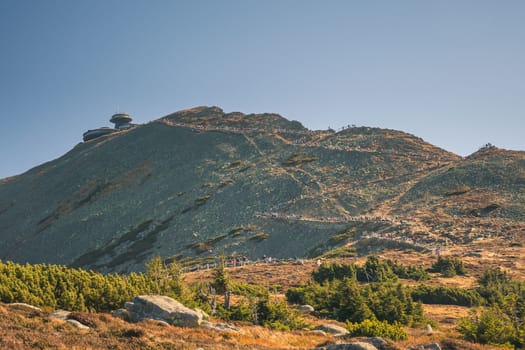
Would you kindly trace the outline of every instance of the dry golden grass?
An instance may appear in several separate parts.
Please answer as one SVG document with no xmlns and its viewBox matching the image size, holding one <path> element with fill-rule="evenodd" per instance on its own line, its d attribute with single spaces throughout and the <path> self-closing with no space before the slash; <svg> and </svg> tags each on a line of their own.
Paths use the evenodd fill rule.
<svg viewBox="0 0 525 350">
<path fill-rule="evenodd" d="M 232 268 L 226 268 L 232 280 L 238 282 L 244 282 L 261 286 L 270 287 L 280 287 L 281 290 L 285 290 L 291 287 L 299 286 L 309 280 L 311 274 L 317 267 L 314 260 L 306 260 L 303 265 L 299 265 L 291 263 L 284 264 L 276 263 L 269 264 L 263 263 Z M 186 274 L 186 281 L 190 283 L 197 281 L 209 281 L 213 272 L 211 269 L 198 271 Z"/>
<path fill-rule="evenodd" d="M 0 329 L 2 333 L 0 340 L 0 349 L 120 349 L 195 349 L 199 347 L 206 349 L 300 349 L 311 348 L 330 338 L 312 334 L 306 331 L 284 332 L 273 331 L 257 326 L 242 326 L 243 333 L 218 332 L 197 328 L 183 328 L 163 325 L 155 321 L 145 321 L 133 324 L 114 318 L 108 314 L 89 314 L 77 313 L 75 318 L 90 322 L 91 330 L 80 330 L 65 322 L 50 319 L 48 313 L 15 308 L 8 305 L 0 304 Z"/>
<path fill-rule="evenodd" d="M 447 330 L 454 329 L 461 318 L 468 316 L 470 310 L 468 307 L 452 305 L 433 305 L 425 304 L 423 308 L 424 308 L 424 315 L 429 319 L 435 321 L 438 325 L 439 330 Z"/>
</svg>

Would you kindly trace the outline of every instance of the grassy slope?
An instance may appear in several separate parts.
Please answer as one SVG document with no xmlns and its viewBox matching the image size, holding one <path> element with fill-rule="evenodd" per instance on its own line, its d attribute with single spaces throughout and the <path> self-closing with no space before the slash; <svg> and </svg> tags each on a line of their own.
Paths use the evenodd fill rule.
<svg viewBox="0 0 525 350">
<path fill-rule="evenodd" d="M 291 122 L 275 114 L 247 115 L 240 113 L 225 114 L 217 107 L 201 107 L 175 113 L 155 122 L 124 132 L 80 144 L 62 157 L 33 169 L 20 176 L 3 180 L 0 184 L 0 257 L 19 261 L 63 263 L 106 271 L 126 271 L 140 269 L 146 259 L 154 255 L 204 258 L 222 253 L 247 255 L 253 259 L 265 254 L 280 257 L 316 255 L 350 243 L 352 253 L 367 253 L 359 243 L 370 232 L 417 237 L 434 245 L 448 237 L 451 243 L 471 244 L 474 239 L 498 233 L 503 242 L 523 239 L 524 153 L 489 150 L 464 159 L 433 146 L 416 137 L 399 131 L 364 127 L 346 129 L 337 133 L 330 131 L 308 131 L 297 122 Z M 450 196 L 443 195 L 461 185 L 467 185 L 472 189 L 465 194 Z M 383 240 L 375 240 L 378 249 L 392 244 Z M 380 223 L 368 220 L 376 217 L 389 219 Z"/>
</svg>

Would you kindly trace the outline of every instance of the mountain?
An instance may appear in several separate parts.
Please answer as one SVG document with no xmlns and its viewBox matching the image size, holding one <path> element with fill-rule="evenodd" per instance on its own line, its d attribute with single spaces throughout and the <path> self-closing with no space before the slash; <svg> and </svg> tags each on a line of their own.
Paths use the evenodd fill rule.
<svg viewBox="0 0 525 350">
<path fill-rule="evenodd" d="M 397 130 L 350 126 L 338 132 L 332 130 L 310 131 L 296 121 L 290 121 L 276 114 L 224 113 L 219 107 L 198 107 L 174 113 L 149 123 L 113 133 L 79 144 L 60 158 L 36 167 L 21 175 L 0 180 L 0 259 L 22 262 L 49 262 L 99 270 L 124 272 L 142 269 L 145 261 L 156 255 L 184 260 L 214 256 L 224 253 L 246 255 L 252 259 L 265 255 L 276 257 L 303 257 L 324 254 L 358 254 L 374 248 L 371 244 L 392 248 L 409 246 L 421 250 L 445 243 L 467 244 L 476 238 L 494 236 L 514 240 L 525 232 L 525 153 L 502 150 L 489 146 L 464 159 L 414 136 Z"/>
</svg>

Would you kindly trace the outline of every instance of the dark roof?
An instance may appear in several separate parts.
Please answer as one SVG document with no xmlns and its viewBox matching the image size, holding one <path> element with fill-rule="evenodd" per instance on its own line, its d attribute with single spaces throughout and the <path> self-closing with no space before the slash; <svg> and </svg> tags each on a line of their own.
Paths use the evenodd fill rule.
<svg viewBox="0 0 525 350">
<path fill-rule="evenodd" d="M 126 121 L 128 122 L 132 120 L 132 118 L 126 113 L 116 113 L 118 114 L 114 114 L 109 121 L 114 123 L 117 122 L 121 122 Z"/>
<path fill-rule="evenodd" d="M 83 135 L 83 140 L 86 141 L 108 134 L 113 133 L 117 131 L 117 129 L 107 127 L 104 127 L 100 128 L 86 131 Z"/>
</svg>

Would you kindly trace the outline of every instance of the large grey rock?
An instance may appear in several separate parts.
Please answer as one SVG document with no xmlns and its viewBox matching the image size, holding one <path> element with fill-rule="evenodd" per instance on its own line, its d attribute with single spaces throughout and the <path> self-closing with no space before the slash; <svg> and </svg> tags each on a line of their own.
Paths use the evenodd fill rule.
<svg viewBox="0 0 525 350">
<path fill-rule="evenodd" d="M 327 333 L 330 333 L 336 335 L 344 335 L 349 333 L 348 330 L 343 327 L 337 325 L 331 324 L 322 324 L 315 327 L 314 330 L 321 330 Z"/>
<path fill-rule="evenodd" d="M 133 302 L 128 302 L 124 305 L 130 316 L 131 322 L 137 322 L 146 319 L 152 319 L 164 321 L 170 324 L 182 327 L 198 327 L 201 323 L 203 318 L 202 314 L 184 306 L 184 305 L 170 297 L 158 295 L 145 295 L 143 296 L 134 297 Z"/>
</svg>

